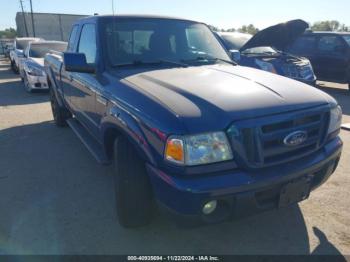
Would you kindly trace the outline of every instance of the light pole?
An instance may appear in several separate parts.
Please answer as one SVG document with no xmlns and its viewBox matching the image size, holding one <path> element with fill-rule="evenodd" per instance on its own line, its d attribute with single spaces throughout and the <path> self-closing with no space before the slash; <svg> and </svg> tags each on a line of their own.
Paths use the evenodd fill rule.
<svg viewBox="0 0 350 262">
<path fill-rule="evenodd" d="M 23 0 L 20 0 L 20 2 L 22 13 L 24 25 L 27 38 L 29 35 L 28 36 L 28 31 L 25 15 L 23 5 Z"/>
<path fill-rule="evenodd" d="M 35 32 L 34 17 L 33 13 L 32 0 L 30 0 L 31 15 L 32 24 L 33 34 L 34 38 L 36 36 Z"/>
</svg>

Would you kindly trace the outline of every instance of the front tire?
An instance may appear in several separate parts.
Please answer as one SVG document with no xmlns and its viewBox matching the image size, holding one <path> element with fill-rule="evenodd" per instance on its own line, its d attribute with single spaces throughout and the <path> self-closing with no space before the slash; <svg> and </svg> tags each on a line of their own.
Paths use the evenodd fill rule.
<svg viewBox="0 0 350 262">
<path fill-rule="evenodd" d="M 72 116 L 68 109 L 59 105 L 57 98 L 54 91 L 52 87 L 50 87 L 49 91 L 50 95 L 50 99 L 51 107 L 55 124 L 59 127 L 66 127 L 67 125 L 67 120 L 72 117 Z"/>
<path fill-rule="evenodd" d="M 28 79 L 26 75 L 24 75 L 23 80 L 23 82 L 25 89 L 28 93 L 32 93 L 32 90 L 29 83 Z"/>
<path fill-rule="evenodd" d="M 114 177 L 115 183 L 116 205 L 117 214 L 120 225 L 126 228 L 130 228 L 139 227 L 147 225 L 151 222 L 153 205 L 152 188 L 146 170 L 145 163 L 139 156 L 131 143 L 125 137 L 121 136 L 114 141 Z"/>
</svg>

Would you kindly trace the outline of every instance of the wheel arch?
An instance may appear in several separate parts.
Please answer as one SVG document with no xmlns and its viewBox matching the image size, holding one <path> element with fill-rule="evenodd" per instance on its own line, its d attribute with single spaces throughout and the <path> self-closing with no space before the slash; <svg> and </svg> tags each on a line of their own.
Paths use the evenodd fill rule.
<svg viewBox="0 0 350 262">
<path fill-rule="evenodd" d="M 121 112 L 119 108 L 117 113 L 115 115 L 115 110 L 109 110 L 112 112 L 102 120 L 101 130 L 102 132 L 102 140 L 105 152 L 109 159 L 112 159 L 114 152 L 113 153 L 114 142 L 117 137 L 122 136 L 126 137 L 136 150 L 138 154 L 143 160 L 155 165 L 155 160 L 150 146 L 137 121 L 125 112 Z"/>
<path fill-rule="evenodd" d="M 54 93 L 60 106 L 64 106 L 63 98 L 61 96 L 57 89 L 57 85 L 56 81 L 53 76 L 53 72 L 51 68 L 49 67 L 47 67 L 45 71 L 47 76 L 47 81 L 49 89 L 51 89 Z"/>
</svg>

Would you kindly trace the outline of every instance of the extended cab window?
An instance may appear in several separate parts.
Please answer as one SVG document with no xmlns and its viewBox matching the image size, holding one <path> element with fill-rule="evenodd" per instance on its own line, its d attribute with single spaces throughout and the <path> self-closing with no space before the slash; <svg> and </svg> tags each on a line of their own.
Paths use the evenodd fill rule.
<svg viewBox="0 0 350 262">
<path fill-rule="evenodd" d="M 319 52 L 323 53 L 327 53 L 331 52 L 332 53 L 336 53 L 341 54 L 345 48 L 344 43 L 345 42 L 341 41 L 340 37 L 336 36 L 324 36 L 320 38 L 317 48 Z"/>
<path fill-rule="evenodd" d="M 88 64 L 94 64 L 96 61 L 97 46 L 96 45 L 96 34 L 95 25 L 93 24 L 85 24 L 83 27 L 80 38 L 78 50 L 79 53 L 84 53 L 86 57 L 86 60 Z"/>
<path fill-rule="evenodd" d="M 77 25 L 72 28 L 72 29 L 68 43 L 68 46 L 67 51 L 72 52 L 76 51 L 74 50 L 74 46 L 78 31 L 78 27 Z"/>
<path fill-rule="evenodd" d="M 303 36 L 299 38 L 289 47 L 288 51 L 294 54 L 306 54 L 311 53 L 313 52 L 315 47 L 316 39 L 314 36 Z"/>
</svg>

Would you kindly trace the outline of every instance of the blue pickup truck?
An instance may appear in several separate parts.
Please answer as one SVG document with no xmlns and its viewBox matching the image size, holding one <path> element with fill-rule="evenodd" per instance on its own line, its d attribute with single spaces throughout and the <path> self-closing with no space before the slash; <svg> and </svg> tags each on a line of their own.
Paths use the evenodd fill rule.
<svg viewBox="0 0 350 262">
<path fill-rule="evenodd" d="M 169 17 L 120 15 L 122 16 L 95 16 L 79 20 L 72 28 L 67 51 L 63 53 L 49 53 L 45 59 L 45 69 L 47 73 L 52 109 L 55 123 L 61 127 L 69 125 L 100 163 L 114 165 L 116 206 L 119 223 L 125 227 L 135 227 L 149 224 L 155 207 L 160 207 L 182 224 L 187 225 L 216 223 L 294 204 L 307 198 L 312 190 L 324 183 L 335 170 L 341 155 L 342 142 L 339 136 L 342 113 L 341 109 L 333 98 L 319 90 L 297 81 L 259 70 L 236 65 L 221 44 L 205 24 L 193 21 Z"/>
</svg>

